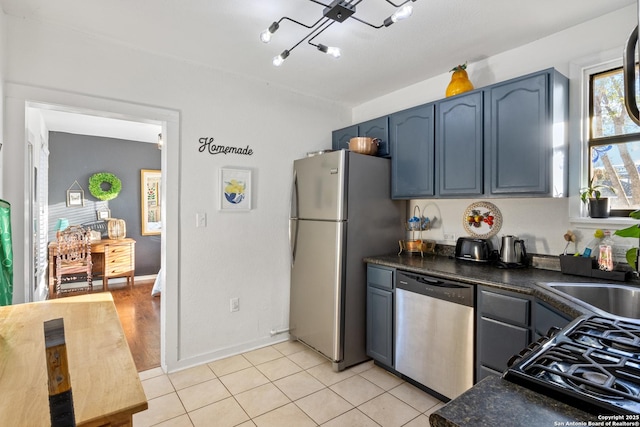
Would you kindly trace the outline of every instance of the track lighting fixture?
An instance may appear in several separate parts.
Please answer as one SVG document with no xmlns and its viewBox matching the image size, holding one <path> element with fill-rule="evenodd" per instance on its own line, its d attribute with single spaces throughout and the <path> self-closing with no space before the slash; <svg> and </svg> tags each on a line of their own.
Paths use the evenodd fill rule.
<svg viewBox="0 0 640 427">
<path fill-rule="evenodd" d="M 314 3 L 324 6 L 322 16 L 313 24 L 307 25 L 285 16 L 274 22 L 265 30 L 260 35 L 261 42 L 268 43 L 274 34 L 279 28 L 282 21 L 287 20 L 311 30 L 305 37 L 290 48 L 284 51 L 279 55 L 273 58 L 273 66 L 280 66 L 297 46 L 306 41 L 320 51 L 338 59 L 341 55 L 340 48 L 327 46 L 323 44 L 313 42 L 315 38 L 336 22 L 340 23 L 350 18 L 376 29 L 387 27 L 398 21 L 408 18 L 412 14 L 413 8 L 412 3 L 417 0 L 403 0 L 399 5 L 390 0 L 384 0 L 389 4 L 397 8 L 393 14 L 384 20 L 381 25 L 375 25 L 365 21 L 355 16 L 356 10 L 356 6 L 365 0 L 334 0 L 329 4 L 325 4 L 317 0 L 308 0 Z"/>
</svg>

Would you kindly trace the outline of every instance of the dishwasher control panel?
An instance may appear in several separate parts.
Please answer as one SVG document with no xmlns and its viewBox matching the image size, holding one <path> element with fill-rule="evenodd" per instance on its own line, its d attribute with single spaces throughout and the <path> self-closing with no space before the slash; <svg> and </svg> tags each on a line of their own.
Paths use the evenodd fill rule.
<svg viewBox="0 0 640 427">
<path fill-rule="evenodd" d="M 472 307 L 474 306 L 474 289 L 473 285 L 466 284 L 409 272 L 398 271 L 396 277 L 396 288 L 440 299 L 447 301 Z"/>
</svg>

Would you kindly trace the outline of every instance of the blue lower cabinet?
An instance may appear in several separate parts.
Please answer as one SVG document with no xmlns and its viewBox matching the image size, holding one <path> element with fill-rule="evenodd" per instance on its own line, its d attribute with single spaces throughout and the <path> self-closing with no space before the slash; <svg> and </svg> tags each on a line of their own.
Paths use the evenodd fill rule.
<svg viewBox="0 0 640 427">
<path fill-rule="evenodd" d="M 394 315 L 393 311 L 394 303 L 394 277 L 395 271 L 391 269 L 368 265 L 367 270 L 367 298 L 366 321 L 366 351 L 367 355 L 383 365 L 392 368 L 394 367 L 393 355 L 393 323 Z"/>
</svg>

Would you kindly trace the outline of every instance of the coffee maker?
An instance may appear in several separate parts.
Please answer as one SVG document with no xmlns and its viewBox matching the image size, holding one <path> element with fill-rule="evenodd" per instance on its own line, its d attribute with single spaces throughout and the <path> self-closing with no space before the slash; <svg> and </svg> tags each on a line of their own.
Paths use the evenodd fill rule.
<svg viewBox="0 0 640 427">
<path fill-rule="evenodd" d="M 512 235 L 506 235 L 502 237 L 502 242 L 498 264 L 498 267 L 503 268 L 525 268 L 528 264 L 528 259 L 525 246 L 524 241 Z"/>
</svg>

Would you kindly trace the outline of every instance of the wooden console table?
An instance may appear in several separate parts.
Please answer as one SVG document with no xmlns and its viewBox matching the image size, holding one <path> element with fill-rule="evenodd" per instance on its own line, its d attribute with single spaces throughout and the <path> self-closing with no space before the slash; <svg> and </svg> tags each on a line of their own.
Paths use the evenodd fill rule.
<svg viewBox="0 0 640 427">
<path fill-rule="evenodd" d="M 134 286 L 135 268 L 135 240 L 130 238 L 124 238 L 122 239 L 105 239 L 92 241 L 91 247 L 91 251 L 93 266 L 92 270 L 94 277 L 98 276 L 102 278 L 104 291 L 108 291 L 108 282 L 109 278 L 122 277 L 127 277 L 127 285 Z M 57 242 L 49 242 L 49 292 L 50 298 L 55 298 L 56 258 Z"/>
<path fill-rule="evenodd" d="M 132 426 L 133 414 L 148 409 L 148 404 L 111 295 L 107 293 L 95 293 L 40 302 L 0 307 L 0 346 L 3 350 L 0 364 L 0 426 L 50 426 L 46 358 L 43 325 L 44 321 L 62 317 L 64 321 L 66 345 L 76 421 L 77 426 Z"/>
</svg>

